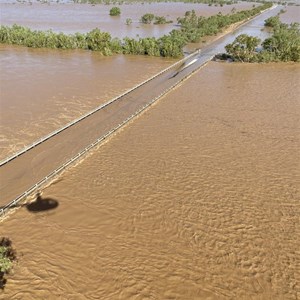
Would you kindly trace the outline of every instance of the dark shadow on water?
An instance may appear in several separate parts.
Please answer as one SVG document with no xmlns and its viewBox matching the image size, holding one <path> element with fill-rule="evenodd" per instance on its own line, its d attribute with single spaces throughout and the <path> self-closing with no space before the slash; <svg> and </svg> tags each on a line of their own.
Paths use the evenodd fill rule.
<svg viewBox="0 0 300 300">
<path fill-rule="evenodd" d="M 50 210 L 57 208 L 59 204 L 58 201 L 55 200 L 51 198 L 42 198 L 40 194 L 38 193 L 35 201 L 28 204 L 26 204 L 26 206 L 27 210 L 34 213 Z"/>
<path fill-rule="evenodd" d="M 13 208 L 22 207 L 26 207 L 26 209 L 30 212 L 35 213 L 42 212 L 55 209 L 59 206 L 59 202 L 57 200 L 50 198 L 42 198 L 41 194 L 39 193 L 37 193 L 36 198 L 36 200 L 30 203 L 21 204 L 17 204 L 10 207 L 11 209 Z"/>
</svg>

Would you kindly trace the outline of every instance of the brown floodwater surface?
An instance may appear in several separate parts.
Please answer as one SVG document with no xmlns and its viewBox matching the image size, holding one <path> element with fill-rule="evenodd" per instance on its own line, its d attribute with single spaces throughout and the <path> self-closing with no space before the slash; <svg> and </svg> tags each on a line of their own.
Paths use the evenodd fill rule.
<svg viewBox="0 0 300 300">
<path fill-rule="evenodd" d="M 175 62 L 175 60 L 141 56 L 125 56 L 119 55 L 111 57 L 105 57 L 96 52 L 82 51 L 57 51 L 42 49 L 30 49 L 22 47 L 2 46 L 0 48 L 0 63 L 1 73 L 0 78 L 1 90 L 0 105 L 1 109 L 0 116 L 0 160 L 52 131 L 61 127 L 72 120 L 91 110 L 101 104 L 129 89 Z"/>
<path fill-rule="evenodd" d="M 282 22 L 290 24 L 290 23 L 295 22 L 300 22 L 300 6 L 287 6 L 284 8 L 285 12 L 285 13 L 280 14 L 280 18 Z M 298 4 L 300 4 L 299 2 Z"/>
<path fill-rule="evenodd" d="M 72 120 L 148 78 L 162 69 L 174 62 L 175 60 L 149 57 L 116 55 L 112 57 L 103 57 L 97 52 L 36 49 L 0 45 L 0 66 L 1 70 L 0 79 L 1 90 L 0 97 L 0 160 L 12 154 L 52 131 L 61 127 Z M 6 24 L 14 23 L 14 17 L 24 21 L 29 16 L 30 22 L 38 26 L 42 22 L 48 28 L 47 22 L 55 20 L 60 22 L 62 31 L 66 30 L 66 22 L 71 15 L 69 22 L 80 21 L 80 28 L 84 27 L 89 21 L 94 20 L 93 13 L 99 9 L 107 6 L 99 6 L 64 4 L 43 5 L 39 3 L 29 4 L 0 3 L 1 13 L 1 23 Z M 134 9 L 146 6 L 158 11 L 167 11 L 173 16 L 181 16 L 185 10 L 191 9 L 190 4 L 178 3 L 156 3 L 145 5 L 139 4 L 125 5 L 121 7 L 130 7 L 132 12 L 139 11 Z M 207 5 L 197 4 L 195 8 L 198 14 L 206 15 L 215 14 L 217 9 L 226 14 L 232 9 L 232 5 L 221 7 L 211 7 Z M 195 44 L 185 47 L 189 52 L 206 44 Z M 249 3 L 241 3 L 236 6 L 237 10 L 250 8 Z M 81 18 L 74 12 L 86 14 L 85 18 Z M 118 28 L 111 18 L 109 25 Z M 253 29 L 249 28 L 249 34 L 253 33 Z M 259 36 L 266 34 L 262 31 Z"/>
<path fill-rule="evenodd" d="M 185 12 L 194 9 L 198 15 L 209 16 L 221 12 L 225 14 L 230 13 L 234 7 L 237 11 L 252 8 L 253 3 L 242 2 L 231 5 L 217 6 L 209 6 L 205 4 L 177 3 L 135 3 L 127 5 L 120 5 L 121 13 L 120 17 L 111 17 L 108 12 L 114 5 L 107 5 L 101 4 L 97 5 L 81 4 L 58 4 L 54 3 L 48 4 L 35 3 L 0 3 L 1 19 L 1 25 L 10 25 L 17 24 L 40 30 L 46 30 L 51 29 L 56 32 L 74 33 L 77 32 L 87 32 L 95 28 L 110 33 L 112 37 L 116 37 L 123 38 L 127 36 L 134 38 L 137 36 L 144 37 L 159 37 L 164 35 L 177 28 L 177 17 L 183 17 Z M 139 20 L 145 13 L 151 13 L 160 16 L 164 16 L 174 23 L 161 25 L 142 24 Z M 128 26 L 126 23 L 127 18 L 132 19 L 132 24 Z"/>
<path fill-rule="evenodd" d="M 296 64 L 242 64 L 210 63 L 208 65 L 163 98 L 154 106 L 96 150 L 80 164 L 67 171 L 53 184 L 44 190 L 39 199 L 52 206 L 48 211 L 33 212 L 23 207 L 0 224 L 0 235 L 9 236 L 19 254 L 18 261 L 4 291 L 0 295 L 2 299 L 298 299 L 300 294 L 299 250 L 300 246 L 299 163 L 299 90 L 300 67 Z"/>
</svg>

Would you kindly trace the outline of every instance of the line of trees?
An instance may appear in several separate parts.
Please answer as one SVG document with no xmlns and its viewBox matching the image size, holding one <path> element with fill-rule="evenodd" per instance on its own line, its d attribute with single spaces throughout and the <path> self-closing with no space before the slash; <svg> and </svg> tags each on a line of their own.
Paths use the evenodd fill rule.
<svg viewBox="0 0 300 300">
<path fill-rule="evenodd" d="M 206 18 L 202 16 L 197 16 L 194 10 L 186 12 L 184 18 L 178 18 L 177 20 L 181 27 L 182 34 L 186 37 L 188 42 L 193 42 L 191 43 L 199 42 L 203 36 L 214 35 L 221 31 L 224 28 L 230 25 L 247 19 L 254 16 L 263 10 L 271 7 L 273 5 L 270 3 L 266 3 L 262 5 L 254 8 L 250 10 L 245 10 L 238 12 L 234 12 L 231 14 L 224 15 L 220 13 Z"/>
<path fill-rule="evenodd" d="M 121 40 L 117 38 L 112 38 L 110 34 L 102 31 L 97 28 L 85 34 L 77 33 L 69 35 L 62 33 L 55 33 L 51 30 L 45 31 L 32 30 L 15 24 L 11 27 L 5 26 L 0 26 L 0 43 L 21 45 L 29 47 L 38 48 L 67 49 L 82 49 L 98 51 L 105 55 L 111 55 L 115 53 L 134 54 L 169 57 L 177 58 L 183 56 L 183 47 L 189 42 L 198 42 L 203 35 L 212 35 L 217 33 L 230 24 L 243 20 L 255 15 L 261 11 L 273 5 L 270 3 L 266 3 L 258 7 L 227 15 L 220 14 L 206 18 L 204 17 L 197 17 L 194 11 L 186 12 L 184 17 L 178 19 L 178 23 L 182 27 L 178 30 L 172 30 L 169 34 L 159 38 L 141 38 L 137 39 L 125 38 Z"/>
<path fill-rule="evenodd" d="M 227 53 L 222 58 L 230 58 L 234 61 L 245 62 L 273 62 L 282 61 L 286 62 L 291 61 L 296 62 L 300 62 L 300 27 L 299 23 L 285 24 L 280 22 L 280 20 L 278 16 L 265 20 L 265 26 L 271 27 L 273 32 L 271 36 L 263 41 L 255 37 L 244 34 L 239 36 L 230 44 L 225 47 Z"/>
</svg>

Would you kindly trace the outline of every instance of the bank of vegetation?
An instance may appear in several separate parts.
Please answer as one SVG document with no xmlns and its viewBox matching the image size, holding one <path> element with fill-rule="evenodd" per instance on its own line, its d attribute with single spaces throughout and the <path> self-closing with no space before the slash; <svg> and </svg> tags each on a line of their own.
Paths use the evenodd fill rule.
<svg viewBox="0 0 300 300">
<path fill-rule="evenodd" d="M 226 45 L 226 54 L 221 55 L 221 58 L 226 59 L 230 58 L 231 60 L 241 62 L 276 62 L 281 61 L 286 62 L 290 61 L 295 62 L 300 62 L 300 30 L 299 23 L 285 24 L 280 21 L 279 16 L 274 16 L 265 20 L 265 26 L 270 27 L 272 31 L 272 35 L 263 41 L 262 42 L 259 38 L 243 34 L 239 36 L 230 44 Z"/>
<path fill-rule="evenodd" d="M 129 38 L 125 38 L 121 40 L 117 38 L 112 38 L 110 34 L 97 29 L 95 29 L 85 34 L 81 33 L 76 33 L 72 35 L 68 35 L 63 33 L 55 33 L 51 30 L 45 31 L 34 30 L 14 24 L 12 27 L 6 26 L 0 26 L 0 43 L 6 44 L 21 45 L 34 48 L 69 49 L 81 49 L 98 51 L 105 55 L 110 55 L 119 53 L 169 57 L 177 58 L 183 56 L 183 47 L 188 43 L 194 43 L 200 41 L 202 37 L 210 35 L 215 35 L 231 24 L 245 20 L 272 6 L 272 3 L 266 3 L 257 7 L 247 10 L 236 12 L 226 15 L 219 14 L 209 17 L 197 16 L 194 10 L 186 12 L 184 17 L 178 19 L 178 24 L 181 25 L 179 30 L 172 30 L 169 34 L 159 38 L 141 38 L 137 39 Z"/>
<path fill-rule="evenodd" d="M 7 238 L 3 237 L 0 240 L 0 289 L 4 289 L 6 283 L 6 279 L 5 276 L 9 273 L 12 268 L 14 260 L 16 260 L 16 253 L 12 246 L 12 242 Z"/>
</svg>

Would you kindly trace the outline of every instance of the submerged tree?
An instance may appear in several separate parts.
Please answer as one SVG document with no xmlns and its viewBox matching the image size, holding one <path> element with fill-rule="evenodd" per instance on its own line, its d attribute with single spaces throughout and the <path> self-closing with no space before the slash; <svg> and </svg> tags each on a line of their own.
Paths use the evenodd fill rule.
<svg viewBox="0 0 300 300">
<path fill-rule="evenodd" d="M 237 60 L 241 62 L 249 62 L 254 61 L 257 54 L 256 49 L 260 43 L 261 41 L 260 39 L 255 37 L 249 36 L 245 34 L 241 34 L 235 39 L 233 43 L 226 45 L 225 48 L 228 54 L 235 58 Z"/>
<path fill-rule="evenodd" d="M 141 22 L 145 24 L 149 24 L 154 20 L 155 16 L 155 15 L 151 13 L 146 13 L 148 14 L 144 14 L 141 18 Z"/>
<path fill-rule="evenodd" d="M 248 62 L 260 62 L 283 61 L 289 61 L 300 62 L 300 31 L 298 23 L 293 23 L 290 25 L 279 23 L 279 25 L 275 25 L 273 29 L 273 34 L 262 42 L 262 47 L 258 52 L 257 48 L 260 42 L 258 38 L 244 34 L 237 37 L 234 42 L 225 46 L 228 55 L 235 61 Z"/>
<path fill-rule="evenodd" d="M 154 24 L 164 24 L 171 23 L 173 22 L 168 20 L 163 16 L 155 16 L 155 19 Z"/>
<path fill-rule="evenodd" d="M 272 27 L 274 28 L 281 25 L 280 19 L 278 15 L 276 16 L 272 16 L 267 19 L 264 21 L 264 25 L 268 27 Z"/>
<path fill-rule="evenodd" d="M 274 29 L 273 35 L 269 38 L 265 39 L 262 44 L 263 48 L 262 54 L 266 55 L 267 53 L 273 60 L 286 61 L 291 61 L 300 62 L 300 34 L 299 23 L 293 23 L 289 26 L 285 24 L 282 24 Z"/>
<path fill-rule="evenodd" d="M 110 10 L 109 14 L 111 15 L 109 16 L 119 16 L 121 13 L 121 11 L 119 7 L 112 7 Z"/>
<path fill-rule="evenodd" d="M 132 23 L 132 19 L 131 18 L 127 18 L 126 21 L 126 25 L 131 25 Z"/>
<path fill-rule="evenodd" d="M 4 289 L 6 282 L 5 275 L 9 273 L 12 268 L 13 264 L 13 262 L 16 258 L 16 253 L 14 249 L 12 247 L 12 243 L 8 238 L 4 237 L 3 236 L 0 240 L 0 289 Z"/>
</svg>

